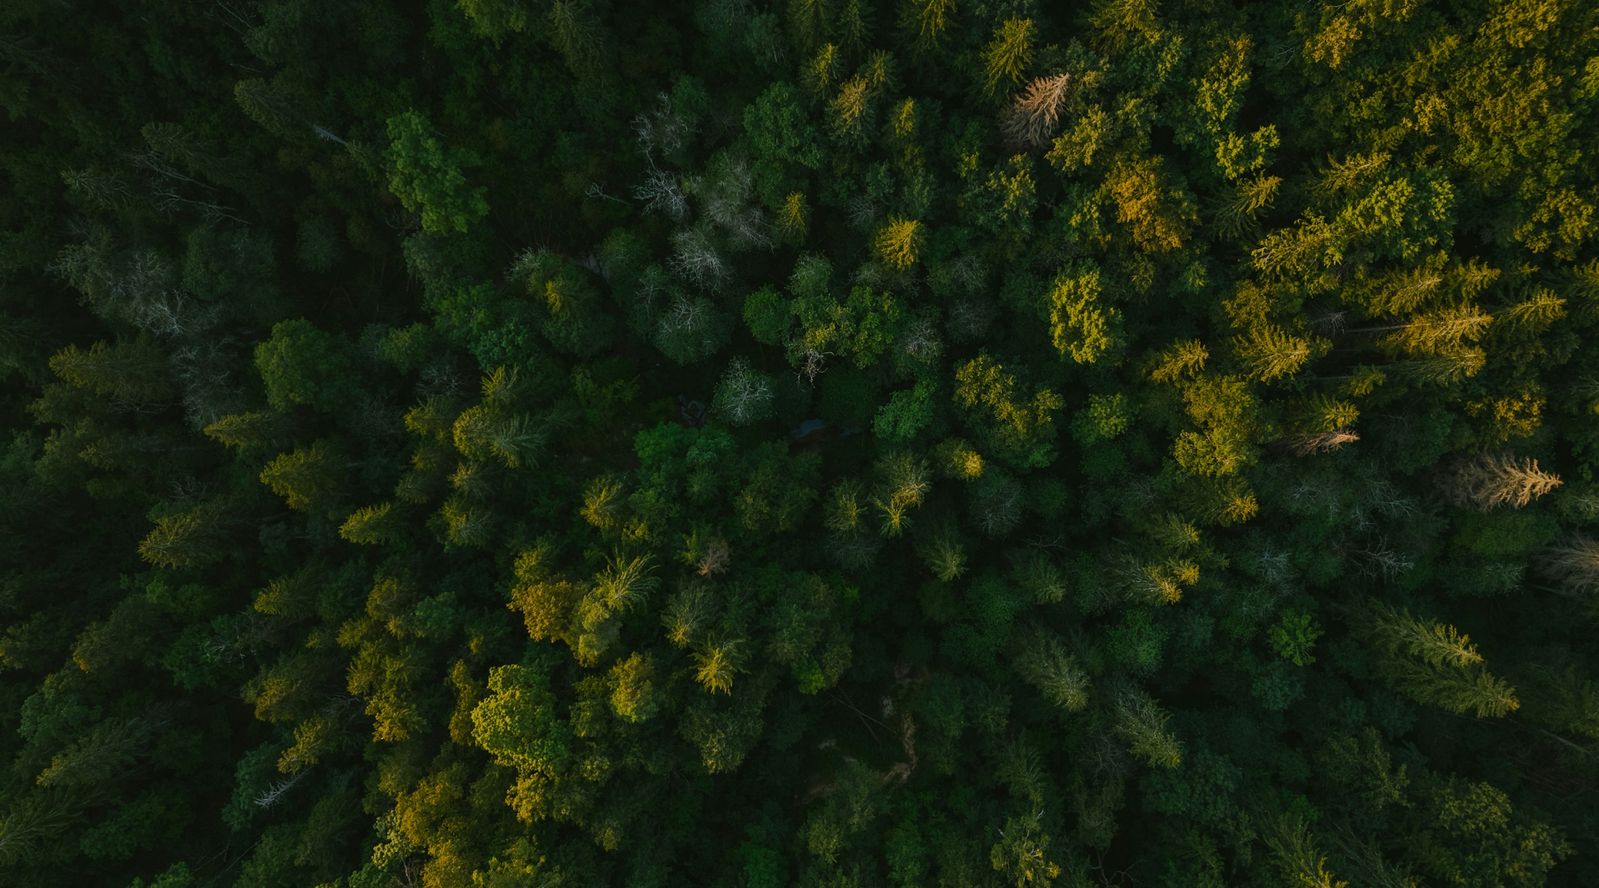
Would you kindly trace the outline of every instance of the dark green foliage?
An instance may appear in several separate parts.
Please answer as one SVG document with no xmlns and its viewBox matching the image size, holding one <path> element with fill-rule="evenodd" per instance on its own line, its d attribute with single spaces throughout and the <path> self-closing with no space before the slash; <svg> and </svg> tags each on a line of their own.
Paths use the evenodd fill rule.
<svg viewBox="0 0 1599 888">
<path fill-rule="evenodd" d="M 498 0 L 74 3 L 12 0 L 0 16 L 0 763 L 0 885 L 38 888 L 688 886 L 1599 886 L 1599 466 L 1599 11 L 1579 1 L 1046 4 L 1028 0 L 700 0 L 633 6 L 608 0 Z"/>
</svg>

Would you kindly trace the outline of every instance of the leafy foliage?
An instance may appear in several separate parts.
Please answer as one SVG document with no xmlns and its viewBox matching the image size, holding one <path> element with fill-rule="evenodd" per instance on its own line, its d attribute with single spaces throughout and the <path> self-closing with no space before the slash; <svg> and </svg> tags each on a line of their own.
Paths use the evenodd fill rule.
<svg viewBox="0 0 1599 888">
<path fill-rule="evenodd" d="M 1599 886 L 1599 649 L 1599 212 L 1599 11 L 1580 1 L 1045 4 L 1024 0 L 672 0 L 639 11 L 607 0 L 479 0 L 0 5 L 0 423 L 0 884 L 22 886 L 894 886 Z"/>
</svg>

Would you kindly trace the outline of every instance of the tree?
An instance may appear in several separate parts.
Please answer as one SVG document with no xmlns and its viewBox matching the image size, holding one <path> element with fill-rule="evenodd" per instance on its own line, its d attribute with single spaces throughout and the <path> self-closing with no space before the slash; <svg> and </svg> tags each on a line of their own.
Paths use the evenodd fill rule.
<svg viewBox="0 0 1599 888">
<path fill-rule="evenodd" d="M 693 654 L 695 680 L 707 691 L 713 694 L 731 694 L 736 673 L 740 671 L 735 656 L 739 647 L 738 640 L 723 641 L 708 641 L 701 644 Z"/>
<path fill-rule="evenodd" d="M 1059 126 L 1061 115 L 1070 94 L 1071 76 L 1065 72 L 1050 76 L 1034 78 L 1014 100 L 1003 121 L 1006 136 L 1014 146 L 1027 149 L 1037 149 L 1051 143 Z"/>
<path fill-rule="evenodd" d="M 745 299 L 742 314 L 747 327 L 757 341 L 767 345 L 779 345 L 784 343 L 791 326 L 791 314 L 786 300 L 773 288 L 763 288 L 752 293 Z"/>
<path fill-rule="evenodd" d="M 324 513 L 335 508 L 344 487 L 346 465 L 327 441 L 319 440 L 310 446 L 279 454 L 266 464 L 260 474 L 260 481 L 275 493 L 285 498 L 291 509 Z"/>
<path fill-rule="evenodd" d="M 607 36 L 598 21 L 588 0 L 552 0 L 548 8 L 549 29 L 547 36 L 552 45 L 560 52 L 570 70 L 580 77 L 592 77 L 601 70 L 608 48 Z"/>
<path fill-rule="evenodd" d="M 897 269 L 907 269 L 917 261 L 921 240 L 921 223 L 915 220 L 899 219 L 891 219 L 887 225 L 879 231 L 876 241 L 876 249 L 880 257 L 888 264 Z"/>
<path fill-rule="evenodd" d="M 1058 638 L 1048 634 L 1042 629 L 1022 633 L 1016 646 L 1016 661 L 1018 672 L 1050 702 L 1068 712 L 1082 711 L 1088 704 L 1089 678 Z"/>
<path fill-rule="evenodd" d="M 704 297 L 691 297 L 680 295 L 662 315 L 657 325 L 654 340 L 657 348 L 670 359 L 679 364 L 692 364 L 706 359 L 718 352 L 726 343 L 731 331 L 730 318 L 713 303 Z"/>
<path fill-rule="evenodd" d="M 1270 325 L 1252 327 L 1247 336 L 1235 337 L 1233 345 L 1247 367 L 1252 378 L 1264 382 L 1295 374 L 1311 356 L 1311 344 L 1306 338 L 1293 336 L 1283 329 Z"/>
<path fill-rule="evenodd" d="M 1116 208 L 1116 220 L 1128 226 L 1135 243 L 1142 250 L 1149 253 L 1167 253 L 1181 248 L 1188 240 L 1190 230 L 1196 220 L 1196 211 L 1190 198 L 1180 182 L 1173 181 L 1160 159 L 1142 158 L 1116 164 L 1108 174 L 1106 184 L 1110 197 Z"/>
<path fill-rule="evenodd" d="M 1599 588 L 1599 543 L 1585 537 L 1576 536 L 1559 546 L 1546 550 L 1540 558 L 1540 568 L 1544 574 L 1555 580 L 1572 593 L 1582 595 Z"/>
<path fill-rule="evenodd" d="M 177 568 L 200 566 L 224 559 L 228 554 L 224 546 L 224 532 L 221 520 L 223 512 L 220 504 L 205 504 L 178 511 L 156 517 L 154 527 L 138 544 L 139 555 L 147 562 L 160 567 Z"/>
<path fill-rule="evenodd" d="M 994 870 L 1005 874 L 1018 887 L 1053 883 L 1062 873 L 1062 867 L 1048 858 L 1049 836 L 1042 830 L 1038 815 L 1008 818 L 1000 834 L 1000 840 L 991 848 L 991 862 Z"/>
<path fill-rule="evenodd" d="M 1412 854 L 1424 871 L 1436 878 L 1467 886 L 1511 885 L 1528 886 L 1544 884 L 1551 869 L 1572 850 L 1566 839 L 1546 824 L 1513 810 L 1508 795 L 1488 784 L 1450 777 L 1430 788 L 1425 800 L 1426 826 L 1418 836 Z"/>
<path fill-rule="evenodd" d="M 254 364 L 264 386 L 268 402 L 275 410 L 286 411 L 298 404 L 327 412 L 336 411 L 348 405 L 353 397 L 354 366 L 345 344 L 334 335 L 321 330 L 304 319 L 280 321 L 272 327 L 270 338 L 255 347 Z"/>
<path fill-rule="evenodd" d="M 206 436 L 227 447 L 249 454 L 275 449 L 286 441 L 289 433 L 288 424 L 281 414 L 268 411 L 252 411 L 222 417 L 205 426 L 203 431 Z"/>
<path fill-rule="evenodd" d="M 141 339 L 114 343 L 97 342 L 85 351 L 71 344 L 49 359 L 50 370 L 66 383 L 132 406 L 150 406 L 166 401 L 176 393 L 169 374 L 167 358 L 153 342 Z"/>
<path fill-rule="evenodd" d="M 1326 868 L 1326 859 L 1317 848 L 1307 825 L 1302 818 L 1296 813 L 1283 815 L 1277 819 L 1266 836 L 1266 841 L 1284 878 L 1290 883 L 1312 888 L 1348 888 L 1349 883 L 1335 878 Z"/>
<path fill-rule="evenodd" d="M 1504 506 L 1524 508 L 1563 484 L 1559 477 L 1540 468 L 1536 460 L 1531 458 L 1516 459 L 1510 456 L 1485 453 L 1463 460 L 1445 480 L 1445 493 L 1448 499 L 1458 505 L 1469 505 L 1481 511 L 1488 511 Z"/>
<path fill-rule="evenodd" d="M 712 407 L 715 412 L 735 425 L 747 425 L 768 418 L 771 414 L 774 392 L 771 380 L 753 370 L 746 361 L 741 358 L 730 363 L 717 387 Z"/>
<path fill-rule="evenodd" d="M 878 411 L 873 423 L 873 434 L 889 443 L 907 444 L 932 425 L 935 414 L 935 387 L 929 382 L 924 380 L 918 382 L 913 388 L 895 393 Z"/>
<path fill-rule="evenodd" d="M 1380 340 L 1383 347 L 1401 353 L 1420 356 L 1432 356 L 1452 354 L 1478 338 L 1488 330 L 1494 318 L 1471 305 L 1462 305 L 1422 314 L 1403 324 L 1393 328 L 1376 328 L 1393 330 Z"/>
<path fill-rule="evenodd" d="M 610 698 L 611 706 L 618 716 L 630 722 L 639 722 L 649 719 L 657 713 L 660 705 L 653 678 L 654 672 L 654 661 L 636 652 L 626 659 L 618 661 L 610 670 L 609 677 L 615 686 Z"/>
<path fill-rule="evenodd" d="M 1050 293 L 1050 319 L 1052 340 L 1057 350 L 1079 364 L 1092 364 L 1121 347 L 1124 337 L 1121 331 L 1122 312 L 1119 308 L 1104 304 L 1099 269 L 1086 266 L 1076 273 L 1064 272 L 1058 276 Z"/>
<path fill-rule="evenodd" d="M 996 450 L 1019 465 L 1037 467 L 1052 461 L 1055 443 L 1053 416 L 1065 403 L 1051 388 L 1037 388 L 1030 397 L 1020 396 L 1020 383 L 1016 376 L 986 354 L 964 363 L 956 369 L 955 401 L 973 421 L 977 429 Z"/>
<path fill-rule="evenodd" d="M 1021 82 L 1032 64 L 1034 47 L 1034 23 L 1032 19 L 1006 19 L 994 32 L 983 53 L 985 85 L 990 95 L 997 95 Z"/>
<path fill-rule="evenodd" d="M 1126 742 L 1133 753 L 1151 767 L 1174 768 L 1182 762 L 1182 747 L 1180 742 L 1164 729 L 1169 717 L 1148 694 L 1138 688 L 1126 687 L 1115 695 L 1113 705 L 1113 731 Z"/>
<path fill-rule="evenodd" d="M 421 113 L 412 109 L 387 120 L 389 180 L 388 187 L 410 212 L 419 213 L 424 231 L 437 234 L 452 232 L 466 233 L 473 224 L 488 213 L 484 188 L 469 186 L 462 170 L 480 162 L 475 154 L 458 148 L 448 149 L 434 136 L 431 125 Z"/>
<path fill-rule="evenodd" d="M 611 344 L 615 325 L 588 273 L 548 250 L 526 251 L 517 260 L 510 273 L 512 279 L 521 282 L 537 307 L 540 326 L 547 340 L 559 351 L 580 356 L 592 356 Z"/>
<path fill-rule="evenodd" d="M 375 505 L 363 507 L 350 514 L 340 526 L 339 536 L 348 542 L 364 545 L 376 545 L 397 542 L 401 537 L 404 526 L 393 503 L 383 503 Z"/>
<path fill-rule="evenodd" d="M 1437 705 L 1458 713 L 1473 712 L 1479 718 L 1504 716 L 1520 707 L 1514 688 L 1491 674 L 1483 666 L 1483 660 L 1468 636 L 1459 633 L 1453 626 L 1414 618 L 1408 612 L 1373 604 L 1364 619 L 1367 633 L 1387 656 L 1389 673 L 1402 690 L 1421 702 Z"/>
<path fill-rule="evenodd" d="M 940 49 L 952 24 L 957 10 L 956 0 L 902 0 L 900 18 L 901 29 L 909 36 L 911 45 L 919 51 L 926 53 Z"/>
<path fill-rule="evenodd" d="M 498 47 L 507 34 L 522 32 L 528 23 L 527 9 L 521 0 L 457 0 L 457 5 L 479 35 L 492 40 Z"/>
<path fill-rule="evenodd" d="M 953 526 L 945 525 L 929 538 L 918 550 L 927 568 L 941 581 L 948 582 L 956 580 L 967 572 L 968 558 L 966 550 L 960 543 L 959 537 Z"/>
</svg>

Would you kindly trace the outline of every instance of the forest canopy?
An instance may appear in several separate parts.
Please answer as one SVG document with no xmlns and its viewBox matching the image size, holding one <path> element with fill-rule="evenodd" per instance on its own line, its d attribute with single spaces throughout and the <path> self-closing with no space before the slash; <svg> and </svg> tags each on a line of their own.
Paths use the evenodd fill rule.
<svg viewBox="0 0 1599 888">
<path fill-rule="evenodd" d="M 1335 888 L 1599 886 L 1599 5 L 1583 0 L 661 0 L 145 0 L 5 0 L 0 23 L 0 885 L 313 888 L 1124 886 Z"/>
</svg>

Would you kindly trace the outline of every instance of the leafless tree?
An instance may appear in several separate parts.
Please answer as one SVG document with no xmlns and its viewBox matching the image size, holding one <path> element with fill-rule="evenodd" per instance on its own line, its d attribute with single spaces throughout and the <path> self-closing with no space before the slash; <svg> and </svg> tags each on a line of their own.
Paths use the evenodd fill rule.
<svg viewBox="0 0 1599 888">
<path fill-rule="evenodd" d="M 719 289 L 728 276 L 729 270 L 716 245 L 705 231 L 696 228 L 678 232 L 673 238 L 676 250 L 668 264 L 678 275 L 698 287 L 713 290 Z"/>
<path fill-rule="evenodd" d="M 258 794 L 254 800 L 255 805 L 262 808 L 269 808 L 275 806 L 281 799 L 286 792 L 303 779 L 307 771 L 302 770 L 292 775 L 278 780 L 271 784 Z"/>
<path fill-rule="evenodd" d="M 657 150 L 668 154 L 679 151 L 694 131 L 694 127 L 686 117 L 678 113 L 670 96 L 664 92 L 658 94 L 655 108 L 634 118 L 633 127 L 641 149 L 648 158 Z"/>
<path fill-rule="evenodd" d="M 1565 591 L 1585 596 L 1599 590 L 1599 542 L 1577 535 L 1559 546 L 1546 550 L 1538 560 L 1539 571 L 1545 576 L 1556 581 Z"/>
<path fill-rule="evenodd" d="M 1287 444 L 1296 455 L 1304 456 L 1330 452 L 1360 439 L 1359 434 L 1349 429 L 1342 428 L 1329 431 L 1302 434 L 1290 440 Z"/>
<path fill-rule="evenodd" d="M 1541 469 L 1535 459 L 1513 457 L 1506 455 L 1482 454 L 1463 462 L 1444 479 L 1445 498 L 1458 505 L 1468 505 L 1485 512 L 1502 506 L 1522 508 L 1560 486 L 1563 482 L 1558 476 Z"/>
<path fill-rule="evenodd" d="M 675 175 L 652 165 L 644 181 L 634 188 L 633 193 L 634 197 L 643 202 L 645 212 L 659 212 L 676 221 L 681 221 L 686 217 L 688 210 L 688 203 Z"/>
<path fill-rule="evenodd" d="M 725 572 L 730 565 L 730 547 L 726 540 L 720 537 L 712 537 L 706 541 L 700 558 L 697 564 L 697 571 L 700 576 L 706 577 L 715 576 Z"/>
<path fill-rule="evenodd" d="M 1059 125 L 1062 111 L 1069 94 L 1070 75 L 1063 73 L 1051 76 L 1034 78 L 1016 98 L 1003 118 L 1003 129 L 1009 141 L 1017 148 L 1036 149 L 1048 143 L 1054 135 Z"/>
</svg>

